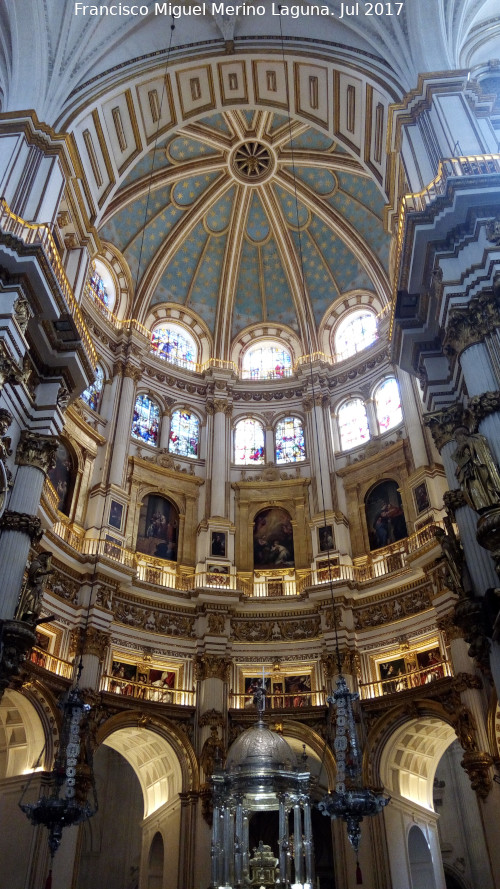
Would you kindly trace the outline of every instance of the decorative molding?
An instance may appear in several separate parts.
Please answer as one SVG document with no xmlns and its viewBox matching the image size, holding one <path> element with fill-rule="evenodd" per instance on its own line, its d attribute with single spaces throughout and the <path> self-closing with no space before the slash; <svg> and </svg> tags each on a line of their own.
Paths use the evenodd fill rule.
<svg viewBox="0 0 500 889">
<path fill-rule="evenodd" d="M 20 440 L 17 448 L 15 461 L 17 465 L 23 466 L 31 466 L 39 469 L 47 474 L 49 470 L 55 467 L 56 463 L 56 454 L 58 446 L 58 440 L 51 436 L 43 435 L 26 430 L 22 430 Z"/>
<path fill-rule="evenodd" d="M 9 510 L 5 510 L 0 519 L 0 529 L 13 531 L 26 534 L 29 536 L 32 543 L 40 542 L 43 532 L 40 519 L 36 516 L 25 513 L 21 513 Z"/>
<path fill-rule="evenodd" d="M 427 584 L 415 590 L 403 595 L 399 595 L 388 601 L 379 601 L 367 607 L 355 609 L 353 613 L 355 630 L 378 626 L 402 619 L 404 617 L 428 610 L 432 605 L 432 587 Z"/>
<path fill-rule="evenodd" d="M 243 642 L 261 642 L 294 641 L 317 638 L 321 632 L 321 621 L 319 616 L 297 620 L 272 620 L 268 618 L 262 620 L 232 619 L 231 624 L 232 634 L 235 640 Z"/>
<path fill-rule="evenodd" d="M 212 678 L 216 678 L 225 682 L 229 682 L 230 673 L 232 662 L 230 658 L 207 654 L 197 656 L 194 662 L 194 671 L 195 679 L 201 681 Z"/>
</svg>

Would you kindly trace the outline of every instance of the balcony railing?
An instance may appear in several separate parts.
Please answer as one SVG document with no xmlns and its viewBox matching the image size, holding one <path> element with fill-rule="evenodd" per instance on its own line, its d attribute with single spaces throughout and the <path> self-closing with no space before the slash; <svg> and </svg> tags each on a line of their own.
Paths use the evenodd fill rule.
<svg viewBox="0 0 500 889">
<path fill-rule="evenodd" d="M 69 314 L 73 319 L 82 342 L 93 367 L 97 365 L 97 355 L 88 330 L 66 275 L 54 238 L 48 225 L 44 223 L 29 223 L 12 212 L 5 199 L 0 199 L 0 230 L 13 235 L 18 238 L 27 246 L 41 247 L 44 252 L 64 298 Z"/>
<path fill-rule="evenodd" d="M 331 583 L 360 585 L 409 568 L 408 557 L 435 543 L 434 529 L 441 523 L 433 522 L 403 540 L 373 552 L 369 555 L 355 560 L 354 564 L 333 564 L 328 568 L 316 568 L 299 575 L 288 569 L 277 571 L 246 573 L 231 573 L 229 567 L 220 566 L 218 570 L 191 572 L 174 562 L 145 555 L 128 549 L 112 539 L 85 538 L 85 531 L 75 524 L 59 521 L 53 525 L 53 533 L 82 555 L 99 556 L 135 572 L 138 581 L 166 588 L 185 590 L 204 588 L 238 590 L 248 596 L 262 598 L 300 595 L 309 587 Z"/>
<path fill-rule="evenodd" d="M 50 672 L 68 679 L 72 677 L 74 672 L 74 665 L 51 654 L 36 646 L 31 650 L 30 657 L 30 661 L 38 666 Z"/>
<path fill-rule="evenodd" d="M 194 689 L 179 689 L 166 687 L 161 680 L 151 684 L 104 675 L 101 680 L 100 690 L 130 697 L 140 700 L 166 704 L 173 704 L 187 706 L 195 706 L 195 694 Z"/>
<path fill-rule="evenodd" d="M 280 692 L 272 693 L 266 693 L 265 702 L 266 709 L 276 710 L 279 709 L 298 709 L 306 707 L 322 707 L 326 706 L 326 691 L 321 691 L 290 693 Z M 254 707 L 252 695 L 230 692 L 230 708 L 237 709 L 251 709 Z"/>
<path fill-rule="evenodd" d="M 398 693 L 412 689 L 416 689 L 442 678 L 453 675 L 450 663 L 446 660 L 442 660 L 427 667 L 410 671 L 396 676 L 372 682 L 360 683 L 359 687 L 361 699 L 368 699 L 375 698 L 386 695 Z"/>
</svg>

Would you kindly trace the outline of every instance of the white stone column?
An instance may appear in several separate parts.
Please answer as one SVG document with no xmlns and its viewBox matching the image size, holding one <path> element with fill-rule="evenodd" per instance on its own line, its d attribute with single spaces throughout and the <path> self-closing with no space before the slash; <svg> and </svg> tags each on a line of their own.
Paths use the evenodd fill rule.
<svg viewBox="0 0 500 889">
<path fill-rule="evenodd" d="M 159 445 L 160 449 L 164 449 L 168 450 L 169 444 L 170 433 L 171 425 L 171 412 L 168 410 L 162 412 L 162 418 L 161 422 L 160 431 Z"/>
<path fill-rule="evenodd" d="M 130 440 L 133 410 L 135 402 L 135 393 L 139 372 L 137 368 L 124 366 L 123 374 L 115 432 L 113 438 L 113 450 L 110 471 L 109 482 L 122 488 L 126 466 Z"/>
<path fill-rule="evenodd" d="M 310 413 L 309 428 L 309 452 L 313 458 L 311 464 L 314 470 L 317 492 L 317 510 L 321 512 L 325 511 L 330 512 L 334 510 L 330 476 L 330 469 L 328 456 L 330 452 L 330 443 L 327 439 L 324 412 L 329 406 L 329 399 L 317 393 L 313 402 L 311 398 L 304 400 L 304 409 Z"/>
<path fill-rule="evenodd" d="M 265 432 L 265 461 L 275 463 L 276 459 L 276 454 L 274 436 L 274 432 L 273 427 L 266 427 Z"/>
<path fill-rule="evenodd" d="M 498 384 L 487 348 L 484 342 L 472 344 L 460 354 L 460 363 L 463 373 L 469 396 L 472 397 L 490 391 L 494 391 L 498 388 Z"/>
<path fill-rule="evenodd" d="M 16 461 L 18 468 L 8 505 L 1 519 L 0 560 L 2 567 L 2 595 L 0 599 L 0 619 L 13 619 L 29 554 L 30 544 L 41 535 L 41 527 L 40 522 L 36 515 L 46 474 L 55 463 L 55 454 L 58 445 L 57 438 L 23 430 L 16 453 Z"/>
<path fill-rule="evenodd" d="M 212 473 L 211 484 L 211 508 L 210 513 L 211 517 L 226 517 L 226 486 L 228 461 L 226 427 L 226 416 L 231 416 L 232 408 L 225 399 L 217 399 L 207 403 L 207 412 L 213 415 L 212 453 L 211 458 Z"/>
<path fill-rule="evenodd" d="M 415 395 L 414 385 L 412 377 L 406 371 L 397 368 L 397 379 L 399 386 L 403 416 L 408 435 L 408 440 L 412 453 L 415 469 L 427 465 L 429 461 L 425 440 L 420 410 L 420 406 Z"/>
</svg>

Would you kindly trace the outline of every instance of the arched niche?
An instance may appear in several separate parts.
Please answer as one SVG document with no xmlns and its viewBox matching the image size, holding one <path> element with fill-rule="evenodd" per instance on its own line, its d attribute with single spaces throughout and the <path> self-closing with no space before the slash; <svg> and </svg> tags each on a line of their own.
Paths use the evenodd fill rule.
<svg viewBox="0 0 500 889">
<path fill-rule="evenodd" d="M 399 490 L 398 483 L 392 479 L 384 479 L 368 491 L 364 499 L 366 521 L 370 546 L 370 550 L 375 550 L 405 538 L 408 534 L 401 496 Z"/>
<path fill-rule="evenodd" d="M 157 494 L 150 494 L 145 497 L 140 509 L 136 543 L 136 551 L 154 557 L 173 561 L 177 560 L 179 517 L 179 512 L 174 503 L 165 497 Z"/>
<path fill-rule="evenodd" d="M 435 879 L 431 853 L 425 835 L 419 826 L 415 825 L 410 828 L 408 836 L 408 852 L 410 871 L 412 882 L 412 889 L 436 889 L 436 883 Z"/>
<path fill-rule="evenodd" d="M 150 848 L 148 861 L 147 884 L 146 882 L 147 889 L 162 889 L 163 885 L 164 861 L 165 852 L 163 838 L 158 830 L 153 837 Z"/>
<path fill-rule="evenodd" d="M 49 470 L 48 475 L 50 481 L 55 489 L 58 496 L 57 509 L 66 516 L 70 515 L 72 501 L 75 484 L 77 465 L 77 461 L 75 456 L 69 446 L 65 441 L 61 440 L 58 445 L 55 466 Z"/>
<path fill-rule="evenodd" d="M 293 532 L 291 517 L 288 511 L 280 506 L 270 506 L 259 511 L 255 517 L 253 529 L 254 559 L 254 569 L 261 570 L 291 568 L 295 567 Z"/>
</svg>

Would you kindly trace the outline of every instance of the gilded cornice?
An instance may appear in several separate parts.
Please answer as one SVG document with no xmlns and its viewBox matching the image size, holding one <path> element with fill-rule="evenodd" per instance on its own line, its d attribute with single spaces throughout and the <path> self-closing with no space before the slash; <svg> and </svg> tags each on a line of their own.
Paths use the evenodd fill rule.
<svg viewBox="0 0 500 889">
<path fill-rule="evenodd" d="M 155 474 L 159 473 L 165 477 L 175 478 L 185 482 L 187 478 L 190 483 L 199 486 L 205 484 L 205 479 L 195 475 L 193 465 L 191 464 L 182 470 L 180 463 L 174 463 L 173 456 L 165 449 L 163 449 L 156 454 L 150 457 L 145 457 L 139 454 L 135 456 L 129 457 L 129 463 L 132 467 L 132 481 L 144 481 L 150 479 L 153 483 Z M 147 477 L 144 476 L 144 470 L 148 471 Z M 137 474 L 136 469 L 140 471 Z"/>
</svg>

